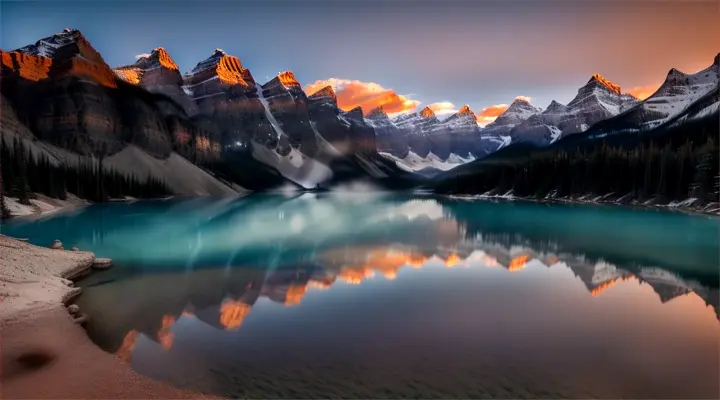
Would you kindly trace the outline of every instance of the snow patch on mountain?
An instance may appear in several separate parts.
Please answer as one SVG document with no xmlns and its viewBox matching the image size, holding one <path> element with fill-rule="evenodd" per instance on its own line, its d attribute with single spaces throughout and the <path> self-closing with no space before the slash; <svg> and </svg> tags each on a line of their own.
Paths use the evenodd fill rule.
<svg viewBox="0 0 720 400">
<path fill-rule="evenodd" d="M 79 37 L 80 33 L 77 29 L 66 28 L 61 32 L 45 38 L 41 39 L 35 43 L 15 50 L 23 53 L 51 58 L 61 49 L 75 43 Z"/>
<path fill-rule="evenodd" d="M 395 162 L 398 167 L 409 172 L 418 172 L 427 169 L 435 169 L 441 171 L 447 171 L 461 165 L 474 160 L 475 158 L 468 154 L 468 158 L 463 158 L 454 153 L 451 153 L 447 160 L 444 161 L 431 152 L 424 158 L 420 156 L 412 151 L 409 151 L 408 155 L 404 158 L 397 157 L 389 153 L 381 152 L 378 154 Z"/>
<path fill-rule="evenodd" d="M 719 68 L 717 64 L 714 64 L 709 67 L 694 74 L 686 74 L 674 69 L 669 72 L 665 81 L 657 91 L 642 103 L 643 108 L 649 111 L 661 112 L 666 116 L 660 120 L 663 122 L 682 112 L 692 103 L 713 90 L 717 89 L 719 80 Z"/>
<path fill-rule="evenodd" d="M 271 112 L 268 102 L 263 94 L 264 90 L 262 85 L 257 85 L 257 94 L 259 99 L 263 106 L 265 114 L 267 118 L 271 124 L 279 141 L 282 136 L 286 136 L 280 124 Z"/>
</svg>

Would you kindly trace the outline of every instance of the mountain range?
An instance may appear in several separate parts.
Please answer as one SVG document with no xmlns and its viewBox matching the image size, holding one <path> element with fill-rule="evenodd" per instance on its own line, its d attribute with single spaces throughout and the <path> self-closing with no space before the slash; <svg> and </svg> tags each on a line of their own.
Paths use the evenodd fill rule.
<svg viewBox="0 0 720 400">
<path fill-rule="evenodd" d="M 691 109 L 697 116 L 717 112 L 718 56 L 710 67 L 693 75 L 672 69 L 660 89 L 641 102 L 599 74 L 593 75 L 566 106 L 553 100 L 544 111 L 519 97 L 496 120 L 483 128 L 478 125 L 476 116 L 467 105 L 446 119 L 439 119 L 430 108 L 390 118 L 383 108 L 342 110 L 331 86 L 306 94 L 291 70 L 280 73 L 264 85 L 258 82 L 239 59 L 218 48 L 185 75 L 162 46 L 138 58 L 134 64 L 111 68 L 79 30 L 68 29 L 13 51 L 0 51 L 3 66 L 0 70 L 3 117 L 3 137 L 22 140 L 34 155 L 46 157 L 53 166 L 95 162 L 126 175 L 163 181 L 173 195 L 224 194 L 247 190 L 263 190 L 285 186 L 307 189 L 325 187 L 360 179 L 390 187 L 414 187 L 426 176 L 480 159 L 512 145 L 548 146 L 573 136 L 602 133 L 645 132 L 680 118 Z"/>
</svg>

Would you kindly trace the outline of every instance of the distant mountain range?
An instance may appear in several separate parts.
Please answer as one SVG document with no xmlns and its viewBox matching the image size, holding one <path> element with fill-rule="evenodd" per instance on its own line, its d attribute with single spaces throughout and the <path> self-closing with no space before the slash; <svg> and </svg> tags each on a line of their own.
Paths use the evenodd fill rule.
<svg viewBox="0 0 720 400">
<path fill-rule="evenodd" d="M 59 165 L 103 159 L 104 166 L 125 174 L 164 181 L 174 195 L 221 194 L 243 190 L 263 190 L 284 185 L 304 189 L 330 186 L 358 179 L 395 187 L 415 187 L 422 178 L 486 156 L 511 145 L 526 144 L 543 147 L 578 134 L 640 132 L 651 130 L 693 110 L 695 116 L 718 112 L 717 100 L 708 99 L 718 88 L 718 57 L 710 68 L 691 75 L 672 69 L 660 89 L 641 102 L 600 75 L 593 75 L 567 106 L 554 101 L 544 110 L 518 98 L 496 120 L 482 129 L 469 106 L 441 121 L 430 108 L 390 118 L 381 107 L 366 113 L 362 109 L 340 110 L 332 86 L 307 95 L 291 71 L 283 72 L 261 85 L 239 59 L 218 48 L 184 75 L 162 46 L 129 65 L 111 68 L 79 30 L 68 29 L 13 51 L 0 51 L 3 113 L 3 136 L 11 140 L 22 138 L 32 150 Z M 177 163 L 183 158 L 191 163 Z"/>
</svg>

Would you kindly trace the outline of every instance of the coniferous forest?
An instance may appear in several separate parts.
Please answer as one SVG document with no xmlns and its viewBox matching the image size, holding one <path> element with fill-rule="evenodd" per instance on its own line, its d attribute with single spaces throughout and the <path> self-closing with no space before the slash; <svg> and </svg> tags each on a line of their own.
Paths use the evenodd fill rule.
<svg viewBox="0 0 720 400">
<path fill-rule="evenodd" d="M 30 199 L 34 198 L 36 193 L 63 200 L 67 198 L 68 193 L 93 202 L 103 202 L 115 198 L 123 198 L 127 196 L 138 198 L 162 197 L 171 193 L 164 183 L 151 177 L 144 179 L 122 174 L 113 169 L 103 166 L 102 158 L 97 162 L 78 163 L 75 167 L 64 164 L 56 165 L 44 155 L 34 156 L 29 148 L 18 138 L 8 142 L 1 136 L 0 144 L 0 212 L 3 220 L 10 216 L 5 203 L 5 196 L 17 198 L 21 204 L 31 205 Z"/>
<path fill-rule="evenodd" d="M 503 195 L 509 193 L 517 197 L 542 199 L 549 198 L 578 198 L 582 196 L 603 196 L 616 200 L 644 202 L 650 200 L 657 204 L 694 199 L 695 204 L 702 205 L 718 202 L 720 197 L 720 184 L 718 134 L 717 121 L 709 123 L 687 124 L 660 135 L 649 135 L 639 139 L 619 136 L 607 140 L 585 141 L 573 149 L 567 146 L 531 151 L 520 157 L 489 157 L 479 163 L 471 173 L 456 173 L 435 184 L 434 189 L 442 193 Z"/>
</svg>

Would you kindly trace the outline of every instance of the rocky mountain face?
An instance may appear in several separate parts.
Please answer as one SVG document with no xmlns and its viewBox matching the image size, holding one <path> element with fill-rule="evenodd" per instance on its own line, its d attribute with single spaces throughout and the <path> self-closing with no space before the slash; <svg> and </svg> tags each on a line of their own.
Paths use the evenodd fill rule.
<svg viewBox="0 0 720 400">
<path fill-rule="evenodd" d="M 586 84 L 579 89 L 577 94 L 567 106 L 565 106 L 553 100 L 545 111 L 533 115 L 513 127 L 510 133 L 513 143 L 530 143 L 541 146 L 549 144 L 564 136 L 582 132 L 598 122 L 615 116 L 627 110 L 637 104 L 638 100 L 629 94 L 622 93 L 621 88 L 600 75 L 594 74 Z"/>
<path fill-rule="evenodd" d="M 197 114 L 198 110 L 196 105 L 182 89 L 183 80 L 178 67 L 164 48 L 160 47 L 154 49 L 150 54 L 139 58 L 135 64 L 115 68 L 114 71 L 121 79 L 131 84 L 140 86 L 153 93 L 158 93 L 167 96 L 181 106 L 183 111 L 186 116 L 192 116 Z"/>
<path fill-rule="evenodd" d="M 514 127 L 520 124 L 532 116 L 538 114 L 541 110 L 531 105 L 528 101 L 521 99 L 515 99 L 508 108 L 491 123 L 486 126 L 482 131 L 482 135 L 488 140 L 498 143 L 500 147 L 509 144 L 512 137 L 510 134 Z"/>
<path fill-rule="evenodd" d="M 223 149 L 229 146 L 245 146 L 252 142 L 274 148 L 279 147 L 279 140 L 265 113 L 263 104 L 258 97 L 259 86 L 255 81 L 249 69 L 245 69 L 238 58 L 227 54 L 221 49 L 216 49 L 209 57 L 201 61 L 188 73 L 184 75 L 182 89 L 198 107 L 198 113 L 195 119 L 200 127 L 211 132 L 217 141 L 217 146 Z M 289 151 L 289 143 L 284 143 L 285 152 Z"/>
<path fill-rule="evenodd" d="M 29 133 L 32 137 L 51 144 L 69 160 L 76 154 L 94 159 L 105 158 L 111 166 L 129 174 L 156 172 L 156 178 L 169 182 L 181 193 L 207 193 L 208 187 L 215 191 L 219 185 L 204 183 L 215 178 L 207 174 L 189 172 L 192 164 L 182 168 L 203 188 L 197 191 L 166 174 L 172 174 L 172 165 L 182 165 L 182 158 L 219 174 L 225 179 L 252 189 L 262 189 L 288 183 L 310 188 L 324 182 L 340 183 L 341 178 L 353 179 L 365 175 L 373 178 L 407 174 L 377 155 L 374 129 L 362 116 L 362 111 L 340 112 L 331 90 L 309 98 L 290 70 L 281 74 L 263 85 L 255 81 L 250 71 L 238 59 L 218 49 L 183 76 L 165 48 L 159 47 L 133 64 L 111 69 L 78 30 L 69 29 L 10 53 L 1 51 L 2 65 L 0 71 L 4 109 L 12 110 L 12 118 L 4 118 L 3 134 Z M 338 150 L 330 141 L 343 149 Z"/>
<path fill-rule="evenodd" d="M 269 112 L 268 119 L 279 137 L 286 136 L 290 146 L 297 149 L 306 156 L 313 157 L 317 155 L 318 149 L 317 139 L 312 125 L 309 118 L 308 99 L 292 72 L 286 71 L 281 73 L 264 85 L 258 87 L 258 96 L 265 109 Z"/>
<path fill-rule="evenodd" d="M 566 119 L 569 114 L 568 107 L 553 100 L 544 111 L 530 116 L 512 129 L 509 133 L 512 143 L 532 143 L 538 145 L 550 144 L 560 138 L 562 132 L 558 126 Z"/>
<path fill-rule="evenodd" d="M 405 156 L 409 150 L 407 136 L 402 130 L 398 128 L 388 116 L 381 106 L 370 111 L 365 118 L 368 124 L 375 130 L 377 146 L 377 151 L 393 154 L 400 156 Z"/>
<path fill-rule="evenodd" d="M 700 118 L 717 113 L 718 84 L 720 80 L 720 53 L 709 67 L 694 74 L 685 74 L 673 68 L 669 71 L 665 80 L 658 90 L 649 97 L 618 115 L 598 122 L 585 132 L 584 136 L 592 136 L 631 133 L 641 133 L 661 128 L 667 124 L 680 122 L 690 119 Z"/>
<path fill-rule="evenodd" d="M 362 111 L 359 107 L 347 112 L 341 111 L 337 103 L 337 97 L 331 86 L 327 86 L 310 95 L 308 105 L 310 122 L 319 135 L 330 143 L 343 154 L 376 152 L 375 130 L 365 122 Z"/>
<path fill-rule="evenodd" d="M 378 151 L 389 154 L 399 159 L 406 159 L 412 151 L 413 158 L 418 157 L 424 160 L 429 157 L 436 157 L 445 162 L 454 154 L 460 160 L 470 157 L 480 157 L 497 149 L 498 143 L 484 139 L 477 124 L 477 118 L 468 106 L 464 106 L 460 111 L 444 120 L 440 120 L 430 108 L 425 108 L 418 112 L 400 115 L 391 120 L 380 107 L 372 111 L 366 117 L 369 123 L 376 131 L 378 143 Z M 428 165 L 434 164 L 431 159 L 427 159 Z"/>
<path fill-rule="evenodd" d="M 20 119 L 28 122 L 28 127 L 40 139 L 84 155 L 109 155 L 120 151 L 128 144 L 135 144 L 150 153 L 159 157 L 167 157 L 172 150 L 172 142 L 165 125 L 164 117 L 155 105 L 151 94 L 146 92 L 136 95 L 130 86 L 117 79 L 114 73 L 79 31 L 69 29 L 41 40 L 36 43 L 11 52 L 2 52 L 2 92 L 14 107 Z"/>
<path fill-rule="evenodd" d="M 416 113 L 411 113 L 399 116 L 393 121 L 395 126 L 402 130 L 407 140 L 409 149 L 417 155 L 421 157 L 426 157 L 432 152 L 434 147 L 432 140 L 431 132 L 440 122 L 433 111 L 427 107 Z"/>
</svg>

